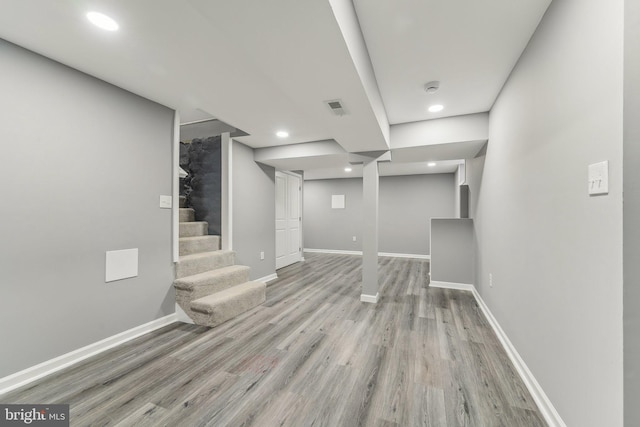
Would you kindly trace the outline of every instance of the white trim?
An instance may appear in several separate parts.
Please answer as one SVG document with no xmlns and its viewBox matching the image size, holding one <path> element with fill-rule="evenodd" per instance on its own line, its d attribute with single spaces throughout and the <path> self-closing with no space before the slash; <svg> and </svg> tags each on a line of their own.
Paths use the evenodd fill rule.
<svg viewBox="0 0 640 427">
<path fill-rule="evenodd" d="M 475 288 L 473 284 L 468 284 L 451 282 L 435 281 L 430 281 L 429 286 L 438 288 L 451 289 L 467 291 L 473 292 Z"/>
<path fill-rule="evenodd" d="M 298 222 L 299 236 L 298 242 L 299 250 L 298 254 L 299 258 L 297 261 L 289 262 L 291 260 L 283 259 L 276 259 L 276 269 L 284 268 L 297 262 L 304 261 L 303 252 L 303 194 L 304 180 L 302 175 L 291 171 L 276 169 L 275 172 L 277 181 L 278 174 L 282 175 L 285 180 L 285 190 L 286 210 L 289 206 L 289 180 L 286 176 L 297 178 L 299 180 L 298 201 L 298 208 L 299 218 Z M 274 223 L 274 233 L 277 233 L 277 219 Z M 274 247 L 275 253 L 278 253 L 277 242 L 274 242 Z M 286 228 L 289 228 L 289 222 L 287 218 L 287 224 Z M 283 258 L 287 258 L 291 256 L 290 253 Z M 284 261 L 286 264 L 282 265 L 280 264 Z M 273 201 L 277 203 L 277 200 Z"/>
<path fill-rule="evenodd" d="M 362 256 L 362 251 L 335 250 L 329 249 L 318 249 L 304 248 L 302 252 L 315 253 L 340 254 L 349 255 L 357 255 Z M 393 253 L 379 252 L 377 256 L 392 257 L 406 258 L 417 259 L 421 259 L 430 260 L 430 255 L 412 254 Z"/>
<path fill-rule="evenodd" d="M 232 181 L 233 167 L 232 163 L 233 141 L 230 136 L 230 132 L 226 132 L 221 135 L 221 218 L 221 249 L 226 250 L 233 250 L 233 190 Z"/>
<path fill-rule="evenodd" d="M 472 292 L 473 295 L 486 318 L 502 345 L 510 360 L 530 393 L 543 417 L 550 427 L 566 427 L 566 425 L 548 397 L 529 369 L 511 341 L 489 309 L 474 285 L 457 283 L 432 281 L 429 286 L 442 288 L 462 290 Z"/>
<path fill-rule="evenodd" d="M 182 123 L 181 125 L 190 125 L 195 124 L 202 123 L 210 121 L 219 121 L 218 119 L 214 118 L 205 118 L 207 119 L 202 119 L 189 122 Z"/>
<path fill-rule="evenodd" d="M 180 153 L 180 116 L 178 111 L 174 111 L 173 143 L 172 174 L 173 187 L 172 190 L 172 252 L 173 263 L 178 262 L 179 258 L 179 178 L 181 169 L 179 165 Z"/>
<path fill-rule="evenodd" d="M 404 258 L 419 259 L 430 260 L 430 255 L 416 254 L 394 253 L 379 252 L 378 254 L 379 256 Z"/>
<path fill-rule="evenodd" d="M 497 336 L 510 359 L 526 386 L 547 423 L 552 427 L 566 427 L 566 425 L 548 397 L 527 366 L 506 334 L 497 321 L 480 295 L 475 287 L 472 287 L 472 292 L 481 309 Z"/>
<path fill-rule="evenodd" d="M 272 281 L 278 279 L 278 277 L 276 273 L 273 273 L 271 274 L 258 279 L 255 279 L 255 281 L 263 282 L 267 283 Z"/>
<path fill-rule="evenodd" d="M 320 249 L 316 249 L 304 248 L 302 252 L 315 253 L 340 254 L 349 255 L 362 255 L 362 251 L 352 251 L 340 250 Z"/>
<path fill-rule="evenodd" d="M 63 369 L 128 341 L 177 321 L 177 315 L 174 313 L 136 327 L 60 356 L 0 379 L 0 395 L 8 392 Z"/>
<path fill-rule="evenodd" d="M 375 296 L 371 295 L 361 294 L 360 301 L 370 303 L 377 303 L 379 298 L 379 293 L 375 293 L 377 294 Z"/>
</svg>

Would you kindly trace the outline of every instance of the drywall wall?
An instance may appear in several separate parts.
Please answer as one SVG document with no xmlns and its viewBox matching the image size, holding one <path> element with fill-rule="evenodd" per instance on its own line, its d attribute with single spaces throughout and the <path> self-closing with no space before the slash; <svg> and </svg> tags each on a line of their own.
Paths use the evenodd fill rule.
<svg viewBox="0 0 640 427">
<path fill-rule="evenodd" d="M 171 209 L 159 209 L 159 195 L 172 195 L 172 155 L 173 111 L 4 41 L 0 40 L 0 61 L 3 65 L 0 83 L 0 138 L 3 142 L 3 153 L 0 157 L 0 179 L 3 183 L 4 208 L 0 225 L 0 270 L 2 274 L 2 309 L 0 313 L 0 340 L 3 350 L 0 360 L 0 377 L 11 374 L 174 312 Z M 105 284 L 105 251 L 139 248 L 139 276 Z"/>
<path fill-rule="evenodd" d="M 251 279 L 266 277 L 275 273 L 275 168 L 254 162 L 254 149 L 233 140 L 232 151 L 232 192 L 231 199 L 232 207 L 233 249 L 236 253 L 236 263 L 251 267 Z M 260 259 L 260 251 L 265 253 L 264 261 Z"/>
<path fill-rule="evenodd" d="M 640 123 L 638 119 L 640 115 L 640 4 L 636 1 L 626 0 L 625 4 L 624 103 L 624 218 L 623 222 L 624 232 L 624 328 L 624 417 L 626 426 L 640 426 L 640 406 L 637 401 L 640 394 L 640 264 L 638 260 L 640 256 Z"/>
<path fill-rule="evenodd" d="M 471 161 L 471 181 L 482 170 L 481 184 L 470 185 L 478 251 L 476 283 L 483 298 L 566 424 L 570 426 L 621 426 L 623 409 L 622 354 L 622 152 L 623 0 L 565 0 L 552 3 L 498 98 L 490 114 L 490 136 L 485 158 Z M 587 166 L 603 160 L 609 160 L 609 195 L 590 197 L 587 193 Z M 493 277 L 493 288 L 487 286 L 490 272 Z M 606 85 L 595 84 L 605 79 Z"/>
<path fill-rule="evenodd" d="M 430 223 L 431 237 L 431 255 L 430 262 L 431 280 L 456 284 L 473 284 L 474 278 L 474 272 L 473 219 L 451 219 L 433 218 Z"/>
<path fill-rule="evenodd" d="M 379 190 L 379 252 L 424 255 L 429 255 L 429 220 L 433 217 L 452 217 L 454 213 L 454 174 L 434 174 L 385 177 L 380 177 Z M 356 251 L 361 251 L 362 225 L 362 179 L 358 178 L 344 179 L 314 180 L 305 181 L 305 191 L 303 201 L 305 248 Z M 346 199 L 346 209 L 331 209 L 331 195 L 344 194 Z M 357 242 L 352 242 L 355 235 Z"/>
<path fill-rule="evenodd" d="M 399 253 L 425 255 L 429 255 L 430 228 L 429 221 L 433 217 L 448 218 L 454 217 L 454 174 L 429 174 L 404 176 L 384 177 L 380 178 L 379 231 L 379 251 L 386 253 Z"/>
<path fill-rule="evenodd" d="M 304 180 L 303 209 L 303 231 L 305 248 L 356 251 L 362 251 L 362 214 L 363 183 L 361 178 L 350 178 L 346 179 L 320 180 Z M 331 209 L 332 195 L 345 195 L 345 209 Z M 356 241 L 352 241 L 355 235 Z"/>
</svg>

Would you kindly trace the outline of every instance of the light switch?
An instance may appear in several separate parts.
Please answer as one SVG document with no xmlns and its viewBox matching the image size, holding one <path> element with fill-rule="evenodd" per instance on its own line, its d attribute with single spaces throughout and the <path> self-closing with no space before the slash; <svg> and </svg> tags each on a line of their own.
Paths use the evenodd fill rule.
<svg viewBox="0 0 640 427">
<path fill-rule="evenodd" d="M 589 165 L 588 170 L 588 187 L 589 195 L 597 195 L 608 194 L 608 161 L 601 162 Z"/>
<path fill-rule="evenodd" d="M 161 195 L 160 198 L 160 208 L 168 209 L 172 208 L 172 196 L 165 195 Z"/>
</svg>

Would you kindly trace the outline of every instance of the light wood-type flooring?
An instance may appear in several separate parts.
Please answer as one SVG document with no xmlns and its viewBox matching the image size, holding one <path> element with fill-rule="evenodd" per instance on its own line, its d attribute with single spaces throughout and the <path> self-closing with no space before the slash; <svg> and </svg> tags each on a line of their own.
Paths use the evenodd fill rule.
<svg viewBox="0 0 640 427">
<path fill-rule="evenodd" d="M 1 403 L 70 403 L 72 426 L 362 426 L 546 426 L 539 411 L 470 293 L 428 287 L 428 261 L 380 257 L 380 301 L 376 304 L 360 303 L 361 257 L 310 253 L 305 261 L 278 271 L 279 279 L 267 286 L 267 303 L 216 328 L 175 323 L 113 349 L 0 398 Z"/>
</svg>

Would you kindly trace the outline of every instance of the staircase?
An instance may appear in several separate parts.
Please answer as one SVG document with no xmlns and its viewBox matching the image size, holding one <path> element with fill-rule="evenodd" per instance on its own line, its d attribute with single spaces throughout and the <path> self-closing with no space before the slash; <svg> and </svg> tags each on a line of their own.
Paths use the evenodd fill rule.
<svg viewBox="0 0 640 427">
<path fill-rule="evenodd" d="M 185 197 L 180 196 L 180 207 L 179 261 L 176 265 L 176 278 L 174 285 L 176 292 L 176 302 L 196 324 L 205 326 L 214 327 L 266 301 L 266 283 L 249 280 L 250 267 L 235 264 L 235 252 L 220 250 L 220 237 L 208 235 L 208 223 L 195 221 L 195 213 L 193 209 L 185 207 Z"/>
</svg>

